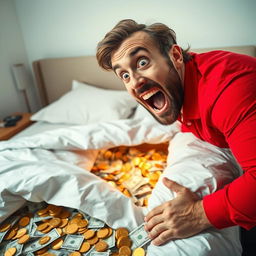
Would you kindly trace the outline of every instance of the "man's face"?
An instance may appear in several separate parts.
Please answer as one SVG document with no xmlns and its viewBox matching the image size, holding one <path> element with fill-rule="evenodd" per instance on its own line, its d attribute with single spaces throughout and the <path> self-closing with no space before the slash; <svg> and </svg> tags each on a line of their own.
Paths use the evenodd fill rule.
<svg viewBox="0 0 256 256">
<path fill-rule="evenodd" d="M 181 79 L 179 74 L 174 67 L 171 58 L 165 58 L 161 53 L 151 37 L 146 33 L 141 31 L 133 34 L 127 39 L 123 41 L 119 48 L 113 52 L 111 59 L 112 63 L 112 68 L 125 85 L 128 92 L 154 116 L 156 120 L 163 124 L 171 124 L 177 119 L 181 109 L 183 101 L 183 91 Z"/>
</svg>

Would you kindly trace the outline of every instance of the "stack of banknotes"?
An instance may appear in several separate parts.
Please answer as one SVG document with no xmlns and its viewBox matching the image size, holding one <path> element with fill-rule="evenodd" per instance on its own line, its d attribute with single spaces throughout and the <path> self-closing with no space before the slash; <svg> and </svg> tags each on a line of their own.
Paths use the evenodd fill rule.
<svg viewBox="0 0 256 256">
<path fill-rule="evenodd" d="M 147 233 L 144 229 L 144 224 L 140 225 L 136 229 L 131 231 L 126 227 L 121 227 L 115 230 L 109 227 L 103 222 L 88 215 L 80 211 L 74 209 L 42 203 L 34 203 L 28 202 L 26 206 L 11 216 L 0 225 L 0 255 L 6 256 L 23 255 L 30 256 L 34 255 L 51 256 L 86 256 L 102 256 L 113 255 L 118 256 L 144 256 L 146 253 L 146 247 L 150 240 L 149 239 Z"/>
<path fill-rule="evenodd" d="M 91 171 L 98 176 L 105 180 L 118 189 L 127 196 L 132 198 L 134 203 L 139 206 L 148 206 L 148 199 L 160 176 L 166 166 L 167 152 L 162 151 L 158 151 L 155 149 L 151 149 L 142 151 L 134 147 L 118 147 L 113 149 L 103 150 L 100 151 L 93 167 Z"/>
</svg>

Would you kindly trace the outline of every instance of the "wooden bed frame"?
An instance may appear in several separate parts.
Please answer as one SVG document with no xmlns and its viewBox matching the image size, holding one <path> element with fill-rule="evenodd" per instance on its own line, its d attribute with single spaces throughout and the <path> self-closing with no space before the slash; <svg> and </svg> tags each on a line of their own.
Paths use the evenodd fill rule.
<svg viewBox="0 0 256 256">
<path fill-rule="evenodd" d="M 77 57 L 57 58 L 37 60 L 33 62 L 33 67 L 38 91 L 42 107 L 46 106 L 59 98 L 71 89 L 72 80 L 76 80 L 93 85 L 97 87 L 109 89 L 124 90 L 125 88 L 120 80 L 116 77 L 114 73 L 105 71 L 98 66 L 95 56 L 86 56 L 82 57 Z M 256 56 L 256 46 L 240 46 L 238 47 L 223 47 L 215 48 L 193 49 L 192 51 L 199 53 L 214 50 L 226 50 L 249 55 Z"/>
</svg>

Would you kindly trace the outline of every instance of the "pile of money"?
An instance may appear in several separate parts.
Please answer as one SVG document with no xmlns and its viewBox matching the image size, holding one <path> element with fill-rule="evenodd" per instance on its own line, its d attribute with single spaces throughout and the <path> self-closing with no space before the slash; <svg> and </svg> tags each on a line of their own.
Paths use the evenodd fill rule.
<svg viewBox="0 0 256 256">
<path fill-rule="evenodd" d="M 166 166 L 167 152 L 154 149 L 146 150 L 142 151 L 134 147 L 125 147 L 124 146 L 106 150 L 100 150 L 99 154 L 91 171 L 95 174 L 108 182 L 127 196 L 132 198 L 134 203 L 139 206 L 148 206 L 148 199 L 160 176 Z"/>
<path fill-rule="evenodd" d="M 43 203 L 34 203 L 28 202 L 26 206 L 11 216 L 0 225 L 0 256 L 6 256 L 23 255 L 30 256 L 34 255 L 51 256 L 108 256 L 112 255 L 119 256 L 145 256 L 145 247 L 150 241 L 144 228 L 144 223 L 131 232 L 125 227 L 121 227 L 115 230 L 109 227 L 103 222 L 77 210 L 60 206 L 50 205 Z"/>
</svg>

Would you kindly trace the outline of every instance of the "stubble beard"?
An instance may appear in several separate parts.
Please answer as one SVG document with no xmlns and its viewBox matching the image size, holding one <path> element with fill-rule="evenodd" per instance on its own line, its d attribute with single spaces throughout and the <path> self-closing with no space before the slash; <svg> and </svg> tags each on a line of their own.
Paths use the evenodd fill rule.
<svg viewBox="0 0 256 256">
<path fill-rule="evenodd" d="M 169 125 L 175 122 L 178 118 L 180 114 L 183 103 L 184 98 L 184 94 L 181 80 L 179 75 L 175 68 L 174 69 L 173 65 L 171 61 L 168 64 L 170 69 L 169 70 L 168 76 L 166 78 L 165 84 L 160 87 L 164 88 L 165 94 L 168 98 L 168 100 L 170 104 L 169 109 L 166 111 L 161 115 L 157 115 L 156 116 L 154 112 L 153 113 L 148 109 L 147 109 L 152 116 L 160 123 L 164 125 Z"/>
</svg>

